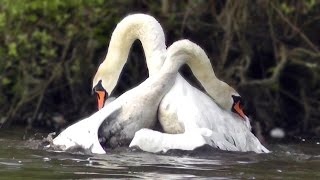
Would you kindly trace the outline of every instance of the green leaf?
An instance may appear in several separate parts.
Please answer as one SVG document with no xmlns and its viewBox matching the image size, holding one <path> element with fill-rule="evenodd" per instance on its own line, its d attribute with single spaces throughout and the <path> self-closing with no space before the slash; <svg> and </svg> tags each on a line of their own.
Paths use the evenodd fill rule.
<svg viewBox="0 0 320 180">
<path fill-rule="evenodd" d="M 3 86 L 5 86 L 11 83 L 11 80 L 6 77 L 2 78 L 2 81 L 1 82 Z"/>
<path fill-rule="evenodd" d="M 9 44 L 8 49 L 9 47 L 9 52 L 7 53 L 11 56 L 16 57 L 18 56 L 17 50 L 17 46 L 15 42 L 13 42 Z"/>
<path fill-rule="evenodd" d="M 5 13 L 0 13 L 0 28 L 1 28 L 5 27 L 6 23 L 6 17 Z"/>
</svg>

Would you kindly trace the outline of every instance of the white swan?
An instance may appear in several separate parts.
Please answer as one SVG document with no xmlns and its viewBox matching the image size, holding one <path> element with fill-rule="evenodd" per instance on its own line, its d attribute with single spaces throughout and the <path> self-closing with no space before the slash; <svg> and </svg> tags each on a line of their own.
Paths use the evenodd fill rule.
<svg viewBox="0 0 320 180">
<path fill-rule="evenodd" d="M 169 65 L 164 65 L 158 73 L 152 76 L 151 76 L 138 86 L 126 92 L 103 108 L 91 116 L 72 125 L 57 136 L 52 143 L 54 146 L 58 146 L 63 150 L 67 150 L 73 148 L 80 147 L 93 153 L 105 153 L 98 139 L 98 133 L 105 139 L 104 144 L 112 147 L 120 145 L 129 145 L 134 136 L 135 132 L 143 128 L 152 128 L 157 120 L 157 110 L 161 100 L 174 83 L 175 78 L 177 75 L 177 69 L 171 69 Z M 100 125 L 104 122 L 104 128 L 98 132 Z"/>
<path fill-rule="evenodd" d="M 97 93 L 100 100 L 99 106 L 102 107 L 107 94 L 112 92 L 117 82 L 123 66 L 127 59 L 130 48 L 132 44 L 136 39 L 140 40 L 144 48 L 150 76 L 157 73 L 164 61 L 166 50 L 164 35 L 163 31 L 160 25 L 153 17 L 142 14 L 134 14 L 126 17 L 118 24 L 112 35 L 107 55 L 104 61 L 99 67 L 93 81 L 93 88 Z M 229 127 L 231 122 L 220 124 L 213 120 L 216 116 L 210 111 L 215 111 L 210 108 L 216 109 L 219 108 L 212 100 L 211 98 L 189 84 L 179 73 L 174 85 L 162 100 L 158 112 L 158 117 L 165 132 L 174 134 L 178 133 L 191 132 L 196 128 L 201 128 L 214 129 L 222 127 L 228 136 Z M 224 109 L 230 112 L 236 112 L 226 116 L 231 116 L 237 119 L 236 124 L 245 124 L 250 130 L 251 128 L 248 117 L 241 110 L 241 99 L 239 95 L 235 90 L 225 83 L 217 79 L 212 69 L 210 62 L 207 62 L 203 68 L 199 68 L 197 64 L 190 64 L 191 69 L 211 97 Z M 247 151 L 266 152 L 258 148 L 237 148 L 241 151 Z M 245 143 L 241 146 L 250 146 Z M 226 137 L 221 138 L 226 140 Z"/>
<path fill-rule="evenodd" d="M 126 17 L 118 24 L 111 37 L 107 55 L 103 62 L 100 65 L 94 77 L 92 85 L 93 89 L 98 95 L 99 107 L 101 108 L 105 100 L 112 92 L 116 85 L 123 67 L 127 59 L 132 43 L 138 39 L 141 41 L 145 54 L 150 77 L 151 76 L 157 73 L 165 60 L 166 52 L 165 37 L 161 26 L 156 19 L 151 16 L 143 14 L 134 14 Z M 187 112 L 186 109 L 190 109 L 189 104 L 200 104 L 203 103 L 195 99 L 199 95 L 204 97 L 202 98 L 212 99 L 191 85 L 190 85 L 179 73 L 174 86 L 161 103 L 159 118 L 166 132 L 175 133 L 179 133 L 184 132 L 184 120 L 177 118 L 177 111 Z M 190 64 L 190 68 L 194 67 L 195 71 L 194 74 L 204 87 L 208 94 L 222 107 L 227 110 L 236 112 L 237 113 L 246 120 L 248 120 L 239 106 L 233 106 L 241 100 L 240 95 L 226 83 L 217 79 L 210 64 L 202 69 L 197 68 L 195 64 Z M 177 96 L 182 97 L 189 100 L 187 104 L 177 104 Z M 172 124 L 176 124 L 175 127 L 171 127 Z M 173 122 L 172 120 L 180 121 L 178 122 Z"/>
<path fill-rule="evenodd" d="M 200 109 L 198 104 L 190 104 L 187 113 L 179 111 L 177 115 L 182 119 L 184 119 L 185 131 L 181 134 L 172 134 L 162 133 L 148 129 L 142 129 L 136 132 L 135 136 L 130 145 L 130 147 L 138 146 L 142 150 L 150 152 L 157 152 L 161 151 L 165 152 L 170 149 L 191 150 L 206 144 L 216 147 L 223 150 L 238 151 L 254 151 L 258 153 L 269 152 L 251 132 L 244 122 L 236 115 L 220 108 L 217 104 L 200 95 L 201 96 L 194 96 L 202 102 Z M 210 61 L 203 50 L 197 45 L 187 40 L 182 40 L 176 42 L 168 48 L 168 56 L 165 63 L 170 62 L 175 62 L 175 65 L 179 65 L 184 62 L 189 62 L 192 72 L 196 72 L 210 65 Z M 186 102 L 181 98 L 175 100 L 182 104 Z M 222 89 L 228 92 L 229 88 Z M 176 68 L 174 65 L 172 68 Z"/>
<path fill-rule="evenodd" d="M 200 68 L 207 65 L 206 64 L 207 59 L 199 58 L 201 59 L 192 58 L 187 54 L 174 51 L 165 62 L 158 73 L 150 77 L 134 89 L 128 91 L 93 115 L 69 127 L 53 140 L 53 144 L 62 146 L 63 149 L 67 149 L 78 146 L 88 150 L 94 153 L 103 153 L 103 150 L 98 139 L 98 127 L 104 122 L 105 124 L 99 133 L 106 141 L 106 145 L 111 147 L 130 143 L 137 131 L 143 128 L 152 128 L 157 119 L 157 110 L 161 100 L 173 85 L 179 69 L 184 63 L 196 65 Z M 179 41 L 184 45 L 192 43 L 184 39 L 184 41 Z M 199 62 L 194 61 L 199 60 Z"/>
<path fill-rule="evenodd" d="M 123 67 L 127 60 L 130 49 L 134 41 L 138 39 L 141 41 L 145 54 L 148 68 L 150 76 L 158 72 L 163 64 L 165 57 L 166 52 L 165 37 L 161 25 L 151 16 L 143 14 L 134 14 L 126 17 L 119 23 L 113 33 L 109 44 L 108 51 L 106 57 L 99 67 L 95 75 L 93 82 L 93 89 L 97 94 L 98 103 L 98 107 L 100 110 L 103 106 L 105 101 L 108 97 L 108 95 L 112 93 L 116 85 Z"/>
</svg>

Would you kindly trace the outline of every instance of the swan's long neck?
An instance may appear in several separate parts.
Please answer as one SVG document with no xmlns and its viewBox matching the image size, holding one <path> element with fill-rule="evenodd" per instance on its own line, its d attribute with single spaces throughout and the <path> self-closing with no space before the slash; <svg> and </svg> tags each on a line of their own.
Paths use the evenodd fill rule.
<svg viewBox="0 0 320 180">
<path fill-rule="evenodd" d="M 195 76 L 200 82 L 208 94 L 222 106 L 227 107 L 224 103 L 226 102 L 225 97 L 225 95 L 230 93 L 225 91 L 234 90 L 224 82 L 219 80 L 215 75 L 209 59 L 203 49 L 194 43 L 193 43 L 188 40 L 180 40 L 171 45 L 168 49 L 167 58 L 165 62 L 162 70 L 165 72 L 177 72 L 182 65 L 186 63 L 190 68 Z"/>
<path fill-rule="evenodd" d="M 133 14 L 135 15 L 130 15 L 123 19 L 117 26 L 112 35 L 109 46 L 107 55 L 105 59 L 99 68 L 97 73 L 101 71 L 100 73 L 108 72 L 108 76 L 112 75 L 112 77 L 107 77 L 114 79 L 111 86 L 111 91 L 112 91 L 117 82 L 123 67 L 127 60 L 130 49 L 134 41 L 138 39 L 141 41 L 145 54 L 146 60 L 150 75 L 157 73 L 163 64 L 166 50 L 165 39 L 164 33 L 162 28 L 160 24 L 152 16 L 141 14 Z M 144 60 L 143 58 L 140 59 Z"/>
</svg>

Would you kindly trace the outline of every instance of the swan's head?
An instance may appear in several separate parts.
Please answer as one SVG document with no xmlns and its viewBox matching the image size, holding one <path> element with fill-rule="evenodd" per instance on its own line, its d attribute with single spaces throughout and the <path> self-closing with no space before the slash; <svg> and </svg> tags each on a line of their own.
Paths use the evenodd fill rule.
<svg viewBox="0 0 320 180">
<path fill-rule="evenodd" d="M 98 106 L 99 111 L 103 106 L 104 108 L 105 103 L 108 98 L 108 95 L 112 93 L 113 89 L 114 89 L 117 82 L 118 77 L 112 68 L 108 68 L 108 67 L 104 65 L 108 65 L 106 64 L 102 63 L 99 67 L 97 72 L 94 77 L 92 87 L 92 92 L 97 96 Z"/>
<path fill-rule="evenodd" d="M 231 110 L 232 112 L 237 114 L 238 115 L 246 121 L 248 120 L 248 118 L 244 112 L 243 109 L 243 101 L 240 95 L 232 95 L 233 104 L 232 105 Z"/>
<path fill-rule="evenodd" d="M 248 121 L 249 119 L 246 115 L 243 110 L 243 101 L 241 97 L 237 92 L 237 91 L 230 86 L 226 83 L 222 81 L 220 82 L 219 88 L 215 89 L 218 94 L 214 99 L 222 108 L 236 114 L 236 115 L 240 116 L 243 120 Z"/>
<path fill-rule="evenodd" d="M 92 92 L 97 96 L 98 108 L 99 110 L 103 107 L 105 103 L 107 98 L 108 98 L 108 93 L 105 89 L 102 84 L 102 80 L 99 80 L 97 84 L 93 86 Z"/>
</svg>

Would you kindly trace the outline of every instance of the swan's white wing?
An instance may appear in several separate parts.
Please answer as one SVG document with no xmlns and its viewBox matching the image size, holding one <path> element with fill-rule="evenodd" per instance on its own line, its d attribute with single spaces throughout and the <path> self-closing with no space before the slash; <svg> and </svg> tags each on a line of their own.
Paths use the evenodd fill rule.
<svg viewBox="0 0 320 180">
<path fill-rule="evenodd" d="M 219 149 L 233 151 L 239 151 L 239 149 L 233 144 L 227 141 L 218 133 L 213 132 L 206 128 L 196 128 L 192 131 L 190 131 L 180 134 L 171 134 L 163 133 L 156 131 L 148 129 L 142 129 L 137 131 L 129 147 L 139 147 L 141 150 L 149 152 L 166 152 L 169 150 L 177 149 L 180 150 L 193 150 L 206 144 Z"/>
<path fill-rule="evenodd" d="M 212 131 L 212 135 L 205 137 L 206 144 L 216 147 L 223 150 L 238 151 L 254 151 L 259 153 L 264 152 L 269 152 L 251 132 L 251 127 L 247 120 L 245 121 L 236 115 L 229 113 L 222 109 L 208 96 L 191 86 L 186 81 L 182 81 L 178 76 L 176 83 L 170 92 L 166 96 L 163 101 L 162 108 L 168 112 L 174 110 L 176 111 L 176 117 L 168 118 L 165 122 L 168 128 L 171 121 L 173 126 L 170 130 L 174 130 L 179 124 L 183 124 L 184 132 L 187 133 L 195 131 L 198 128 L 206 128 Z M 164 106 L 169 103 L 171 105 Z"/>
<path fill-rule="evenodd" d="M 203 110 L 205 110 L 205 113 L 202 113 L 203 118 L 209 121 L 205 122 L 201 122 L 208 128 L 216 135 L 210 138 L 215 142 L 222 141 L 228 142 L 232 144 L 240 151 L 253 151 L 259 153 L 265 152 L 269 152 L 260 142 L 254 135 L 251 131 L 251 127 L 247 120 L 246 122 L 241 118 L 234 114 L 229 113 L 217 106 L 214 102 L 207 100 L 203 99 Z M 223 148 L 219 148 L 225 150 L 230 150 Z"/>
<path fill-rule="evenodd" d="M 95 132 L 96 127 L 92 126 L 93 122 L 93 118 L 89 117 L 87 118 L 82 120 L 72 125 L 59 134 L 53 141 L 53 145 L 57 145 L 60 146 L 63 150 L 67 150 L 71 148 L 80 147 L 86 150 L 88 150 L 94 153 L 102 154 L 105 153 L 98 140 L 97 129 Z"/>
<path fill-rule="evenodd" d="M 163 133 L 149 129 L 141 129 L 135 133 L 135 135 L 129 146 L 130 147 L 139 147 L 141 150 L 154 153 L 157 152 L 166 152 L 171 149 L 188 150 L 193 150 L 198 147 L 200 147 L 206 144 L 206 141 L 202 134 L 203 134 L 205 130 L 199 129 L 196 131 L 180 134 L 171 134 Z"/>
<path fill-rule="evenodd" d="M 265 152 L 265 153 L 269 152 L 260 142 L 254 135 L 251 131 L 251 127 L 248 123 L 248 120 L 246 121 L 234 114 L 227 112 L 219 107 L 218 105 L 208 98 L 202 98 L 201 100 L 202 95 L 196 95 L 202 102 L 199 109 L 201 108 L 203 112 L 201 113 L 202 121 L 199 120 L 197 125 L 201 127 L 206 127 L 212 130 L 213 134 L 211 137 L 212 142 L 215 144 L 223 142 L 227 144 L 229 143 L 233 145 L 239 151 L 253 151 L 259 153 Z M 219 146 L 219 148 L 225 150 L 229 150 L 230 146 Z"/>
<path fill-rule="evenodd" d="M 112 103 L 89 117 L 78 122 L 70 126 L 62 132 L 55 138 L 53 140 L 52 144 L 58 146 L 64 150 L 67 150 L 71 148 L 80 147 L 86 150 L 92 152 L 90 153 L 104 154 L 105 152 L 101 146 L 98 139 L 98 129 L 101 124 L 107 117 L 112 115 L 113 113 L 117 113 L 120 108 L 116 103 Z"/>
<path fill-rule="evenodd" d="M 129 146 L 130 147 L 138 147 L 142 150 L 148 152 L 156 153 L 157 152 L 166 152 L 169 150 L 177 149 L 180 150 L 193 150 L 206 144 L 223 150 L 234 151 L 254 151 L 258 153 L 268 153 L 269 151 L 263 146 L 257 140 L 253 134 L 249 139 L 258 142 L 252 142 L 251 145 L 258 145 L 255 147 L 249 147 L 245 149 L 239 149 L 235 144 L 231 143 L 225 139 L 221 133 L 217 133 L 205 128 L 200 128 L 192 132 L 188 132 L 181 134 L 171 134 L 163 133 L 149 129 L 142 129 L 136 132 L 134 137 Z"/>
</svg>

